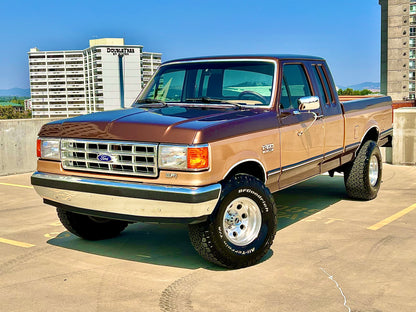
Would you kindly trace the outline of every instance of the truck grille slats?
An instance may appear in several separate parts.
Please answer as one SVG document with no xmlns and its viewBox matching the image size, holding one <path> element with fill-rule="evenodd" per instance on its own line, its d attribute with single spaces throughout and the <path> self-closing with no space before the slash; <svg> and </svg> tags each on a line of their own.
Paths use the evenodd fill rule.
<svg viewBox="0 0 416 312">
<path fill-rule="evenodd" d="M 106 173 L 109 174 L 118 174 L 151 177 L 155 177 L 158 175 L 157 164 L 157 144 L 145 143 L 137 143 L 106 141 L 85 140 L 77 139 L 62 139 L 61 144 L 61 156 L 63 168 L 70 170 L 77 170 Z"/>
</svg>

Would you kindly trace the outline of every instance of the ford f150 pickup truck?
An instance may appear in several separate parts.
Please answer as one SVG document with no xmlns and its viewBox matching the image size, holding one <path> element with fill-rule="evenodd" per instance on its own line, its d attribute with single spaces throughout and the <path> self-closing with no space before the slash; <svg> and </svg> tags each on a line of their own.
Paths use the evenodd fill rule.
<svg viewBox="0 0 416 312">
<path fill-rule="evenodd" d="M 170 61 L 163 64 L 130 108 L 90 114 L 48 123 L 41 128 L 37 142 L 38 166 L 31 179 L 32 184 L 45 203 L 56 207 L 60 220 L 69 231 L 85 239 L 96 240 L 117 236 L 131 222 L 188 222 L 191 242 L 200 255 L 209 261 L 228 268 L 239 268 L 255 264 L 267 253 L 275 237 L 277 221 L 277 209 L 272 193 L 323 173 L 343 172 L 347 194 L 352 198 L 369 201 L 377 196 L 382 178 L 382 162 L 379 146 L 390 144 L 392 132 L 391 97 L 380 97 L 340 103 L 333 80 L 325 60 L 318 57 L 294 55 L 260 55 L 192 58 Z"/>
</svg>

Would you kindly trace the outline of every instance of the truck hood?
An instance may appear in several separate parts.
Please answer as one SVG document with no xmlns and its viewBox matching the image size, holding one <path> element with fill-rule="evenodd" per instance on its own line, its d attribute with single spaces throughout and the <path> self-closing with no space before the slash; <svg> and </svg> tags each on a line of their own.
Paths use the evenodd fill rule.
<svg viewBox="0 0 416 312">
<path fill-rule="evenodd" d="M 176 106 L 159 108 L 133 108 L 95 113 L 52 122 L 42 126 L 38 136 L 79 138 L 88 139 L 122 140 L 129 141 L 186 144 L 197 144 L 211 142 L 247 133 L 269 129 L 277 127 L 276 113 L 270 110 L 258 109 L 237 110 L 226 108 L 222 109 L 212 109 Z"/>
</svg>

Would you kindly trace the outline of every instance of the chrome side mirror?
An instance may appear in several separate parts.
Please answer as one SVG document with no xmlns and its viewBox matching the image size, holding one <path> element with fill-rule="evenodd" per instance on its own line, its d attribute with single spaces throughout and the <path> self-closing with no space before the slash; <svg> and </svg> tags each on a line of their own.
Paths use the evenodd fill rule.
<svg viewBox="0 0 416 312">
<path fill-rule="evenodd" d="M 306 97 L 302 97 L 298 99 L 298 105 L 299 111 L 297 111 L 297 114 L 300 114 L 302 112 L 306 112 L 310 113 L 314 115 L 314 119 L 311 124 L 304 129 L 298 132 L 298 136 L 300 136 L 306 133 L 314 124 L 317 120 L 324 117 L 323 115 L 319 115 L 312 111 L 320 108 L 320 101 L 318 96 L 308 96 Z"/>
<path fill-rule="evenodd" d="M 305 97 L 302 97 L 298 99 L 298 107 L 299 111 L 306 111 L 315 110 L 320 108 L 320 100 L 318 96 L 309 96 Z"/>
</svg>

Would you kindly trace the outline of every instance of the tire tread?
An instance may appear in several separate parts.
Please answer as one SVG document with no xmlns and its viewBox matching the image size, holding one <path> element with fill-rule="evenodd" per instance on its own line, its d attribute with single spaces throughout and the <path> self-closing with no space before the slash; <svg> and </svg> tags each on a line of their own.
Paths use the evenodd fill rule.
<svg viewBox="0 0 416 312">
<path fill-rule="evenodd" d="M 247 258 L 238 262 L 233 261 L 233 259 L 226 257 L 215 248 L 214 239 L 212 235 L 212 222 L 209 220 L 203 223 L 189 225 L 189 236 L 192 244 L 197 252 L 206 260 L 220 266 L 232 269 L 240 268 L 253 265 L 260 261 L 268 251 L 275 237 L 276 231 L 273 231 L 273 235 L 268 240 L 263 247 L 261 252 L 257 253 L 254 257 Z M 272 205 L 272 214 L 275 221 L 275 230 L 277 223 L 277 206 L 268 188 L 259 180 L 253 176 L 240 174 L 233 177 L 225 183 L 223 190 L 220 197 L 219 203 L 221 203 L 230 190 L 240 187 L 258 187 L 269 198 Z"/>
<path fill-rule="evenodd" d="M 59 218 L 61 222 L 67 230 L 73 234 L 85 239 L 90 240 L 97 240 L 106 239 L 114 237 L 118 235 L 127 227 L 128 223 L 124 221 L 112 220 L 108 220 L 108 222 L 102 223 L 95 222 L 86 215 L 77 214 L 57 207 L 57 213 Z"/>
<path fill-rule="evenodd" d="M 344 180 L 346 189 L 348 196 L 354 199 L 363 200 L 369 200 L 374 199 L 377 195 L 378 190 L 380 182 L 378 182 L 376 188 L 372 188 L 369 183 L 368 173 L 368 169 L 367 167 L 369 163 L 371 155 L 375 152 L 378 156 L 380 160 L 381 158 L 381 154 L 376 142 L 369 140 L 364 143 L 362 147 L 359 151 L 356 157 L 350 166 L 348 166 L 344 173 Z M 381 180 L 381 160 L 380 162 L 380 173 L 379 180 Z"/>
</svg>

